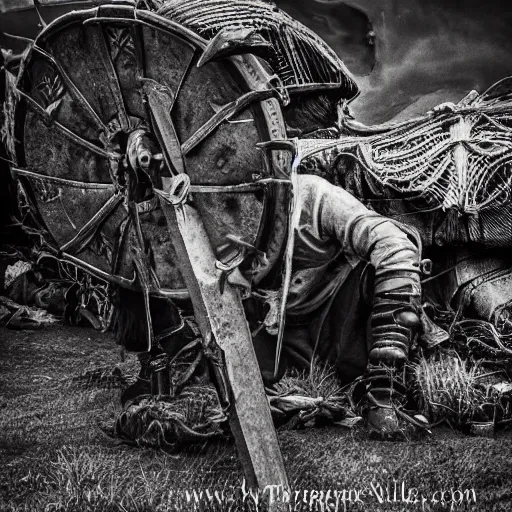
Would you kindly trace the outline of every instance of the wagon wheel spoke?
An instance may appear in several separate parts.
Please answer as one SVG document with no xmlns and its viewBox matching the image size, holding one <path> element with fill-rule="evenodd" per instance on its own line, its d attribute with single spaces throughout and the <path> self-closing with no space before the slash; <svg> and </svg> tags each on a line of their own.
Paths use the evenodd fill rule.
<svg viewBox="0 0 512 512">
<path fill-rule="evenodd" d="M 182 150 L 185 155 L 192 151 L 196 146 L 202 142 L 215 130 L 223 123 L 242 112 L 254 102 L 258 100 L 267 99 L 273 95 L 272 90 L 265 90 L 261 91 L 252 91 L 248 92 L 233 102 L 226 104 L 188 138 L 182 145 Z"/>
<path fill-rule="evenodd" d="M 91 118 L 95 123 L 100 131 L 107 132 L 107 128 L 95 110 L 76 86 L 72 80 L 57 60 L 47 52 L 38 46 L 33 46 L 33 50 L 43 57 L 48 61 L 56 68 L 74 100 L 81 106 L 84 111 L 88 113 Z"/>
<path fill-rule="evenodd" d="M 150 79 L 144 79 L 144 90 L 147 97 L 152 120 L 154 125 L 154 130 L 162 150 L 167 165 L 171 172 L 180 174 L 185 172 L 185 166 L 180 144 L 170 113 L 173 107 L 175 100 L 175 96 L 171 90 L 155 81 Z"/>
<path fill-rule="evenodd" d="M 142 84 L 144 93 L 148 99 L 149 113 L 154 127 L 154 131 L 162 150 L 168 168 L 174 173 L 185 173 L 185 167 L 182 149 L 171 115 L 172 110 L 178 99 L 183 85 L 193 64 L 193 54 L 188 62 L 174 91 L 157 81 L 147 78 L 146 73 L 146 64 L 143 39 L 140 26 L 135 25 L 130 28 L 134 44 L 137 77 Z"/>
<path fill-rule="evenodd" d="M 109 198 L 92 218 L 79 230 L 75 236 L 61 247 L 60 250 L 71 254 L 79 253 L 82 250 L 87 247 L 93 238 L 97 233 L 99 228 L 113 213 L 122 201 L 123 199 L 122 194 L 115 194 Z"/>
<path fill-rule="evenodd" d="M 120 126 L 123 131 L 127 131 L 129 129 L 130 123 L 125 104 L 118 75 L 115 67 L 106 37 L 104 25 L 101 25 L 101 35 L 99 43 L 101 47 L 100 55 L 99 56 L 103 63 L 106 73 L 106 79 L 113 93 L 113 98 L 118 115 Z"/>
<path fill-rule="evenodd" d="M 141 27 L 135 24 L 130 27 L 130 31 L 134 46 L 135 59 L 136 69 L 136 77 L 138 81 L 146 77 L 146 63 L 144 55 L 144 46 L 142 37 L 141 32 Z"/>
<path fill-rule="evenodd" d="M 46 122 L 59 130 L 65 137 L 84 148 L 98 155 L 108 159 L 119 160 L 123 157 L 116 152 L 108 151 L 90 142 L 58 122 L 54 120 L 44 107 L 43 107 L 29 95 L 17 88 L 15 88 L 16 93 L 20 95 L 26 101 L 29 108 L 34 112 L 42 117 Z"/>
</svg>

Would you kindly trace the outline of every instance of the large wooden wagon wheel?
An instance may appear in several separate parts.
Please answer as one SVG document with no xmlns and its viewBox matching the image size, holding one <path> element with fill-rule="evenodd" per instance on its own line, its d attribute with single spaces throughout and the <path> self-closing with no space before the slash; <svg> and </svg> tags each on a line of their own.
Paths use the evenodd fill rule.
<svg viewBox="0 0 512 512">
<path fill-rule="evenodd" d="M 17 165 L 14 169 L 49 236 L 48 245 L 60 257 L 108 281 L 144 292 L 147 303 L 151 295 L 191 300 L 207 348 L 220 347 L 229 383 L 231 423 L 248 481 L 253 487 L 288 483 L 238 290 L 221 279 L 227 263 L 219 263 L 219 248 L 231 242 L 265 253 L 270 264 L 257 267 L 254 281 L 269 280 L 269 271 L 278 259 L 285 243 L 289 193 L 286 155 L 276 150 L 268 161 L 255 146 L 259 142 L 286 137 L 278 98 L 282 93 L 256 56 L 244 55 L 198 65 L 207 42 L 180 26 L 149 11 L 137 11 L 131 6 L 107 5 L 62 16 L 42 31 L 24 59 L 17 82 L 18 105 L 16 115 Z M 151 344 L 151 321 L 148 317 L 148 335 Z"/>
</svg>

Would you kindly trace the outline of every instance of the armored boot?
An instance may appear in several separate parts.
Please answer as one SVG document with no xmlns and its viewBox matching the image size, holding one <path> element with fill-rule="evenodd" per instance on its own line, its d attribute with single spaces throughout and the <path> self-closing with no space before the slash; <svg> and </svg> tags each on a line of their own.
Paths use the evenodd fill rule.
<svg viewBox="0 0 512 512">
<path fill-rule="evenodd" d="M 403 372 L 393 367 L 381 365 L 377 366 L 369 365 L 367 369 L 366 378 L 367 385 L 366 404 L 366 412 L 367 428 L 371 437 L 382 439 L 396 439 L 400 437 L 402 433 L 395 408 L 402 406 L 405 399 L 405 389 Z"/>
<path fill-rule="evenodd" d="M 404 363 L 408 360 L 410 348 L 420 322 L 420 306 L 421 294 L 419 284 L 404 274 L 376 281 L 375 294 L 371 323 L 373 344 L 369 354 L 369 364 L 367 370 L 367 400 L 368 406 L 367 423 L 370 433 L 381 438 L 397 438 L 401 432 L 395 408 L 403 404 L 405 391 Z"/>
</svg>

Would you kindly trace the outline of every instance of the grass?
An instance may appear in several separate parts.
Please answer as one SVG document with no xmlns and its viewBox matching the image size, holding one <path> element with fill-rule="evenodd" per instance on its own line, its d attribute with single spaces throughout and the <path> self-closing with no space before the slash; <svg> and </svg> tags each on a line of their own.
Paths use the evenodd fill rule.
<svg viewBox="0 0 512 512">
<path fill-rule="evenodd" d="M 489 387 L 484 386 L 486 375 L 494 373 L 481 368 L 479 364 L 461 360 L 456 352 L 441 352 L 434 357 L 427 359 L 423 356 L 415 367 L 415 380 L 417 384 L 417 396 L 423 413 L 435 424 L 445 420 L 459 429 L 473 421 L 480 422 L 484 421 L 493 422 L 496 414 L 499 410 L 499 395 L 491 392 Z"/>
<path fill-rule="evenodd" d="M 244 501 L 242 492 L 243 474 L 235 449 L 229 441 L 219 441 L 191 448 L 182 453 L 170 454 L 160 450 L 128 446 L 104 434 L 120 410 L 119 393 L 136 372 L 135 358 L 128 354 L 123 362 L 110 336 L 85 329 L 56 326 L 37 332 L 0 330 L 0 511 L 108 511 L 250 511 L 257 510 L 249 494 Z M 392 511 L 413 510 L 440 510 L 511 511 L 512 507 L 512 490 L 510 486 L 510 458 L 512 454 L 512 436 L 509 430 L 493 438 L 468 437 L 444 428 L 436 429 L 433 435 L 418 440 L 395 443 L 369 440 L 363 429 L 327 428 L 278 431 L 291 486 L 302 500 L 295 510 L 321 510 L 319 497 L 304 496 L 304 491 L 338 492 L 338 510 Z M 409 491 L 417 489 L 428 501 L 418 504 L 392 500 L 395 482 Z M 474 490 L 476 500 L 449 503 L 450 489 Z M 332 384 L 320 374 L 313 385 L 321 397 Z M 444 503 L 432 497 L 438 491 L 446 491 Z M 198 495 L 207 491 L 211 493 L 210 499 Z"/>
<path fill-rule="evenodd" d="M 275 384 L 273 390 L 267 390 L 270 400 L 271 409 L 280 423 L 284 422 L 288 416 L 289 421 L 285 428 L 296 428 L 300 426 L 313 426 L 317 424 L 325 424 L 355 416 L 353 404 L 351 404 L 349 396 L 340 385 L 333 367 L 316 360 L 308 372 L 294 369 L 287 370 L 279 382 Z"/>
</svg>

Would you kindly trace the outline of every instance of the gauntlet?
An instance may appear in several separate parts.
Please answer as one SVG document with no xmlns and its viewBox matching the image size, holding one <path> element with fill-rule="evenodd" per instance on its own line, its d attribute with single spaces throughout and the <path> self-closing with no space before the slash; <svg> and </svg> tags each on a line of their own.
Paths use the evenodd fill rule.
<svg viewBox="0 0 512 512">
<path fill-rule="evenodd" d="M 372 345 L 369 356 L 370 364 L 377 365 L 381 363 L 390 366 L 401 366 L 408 358 L 409 350 L 420 321 L 421 293 L 420 286 L 416 279 L 404 272 L 396 272 L 394 276 L 389 276 L 376 283 L 371 323 Z"/>
</svg>

